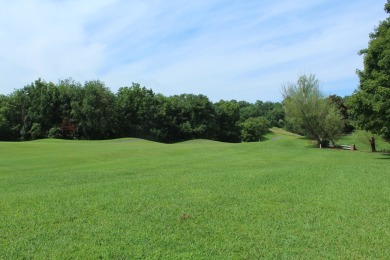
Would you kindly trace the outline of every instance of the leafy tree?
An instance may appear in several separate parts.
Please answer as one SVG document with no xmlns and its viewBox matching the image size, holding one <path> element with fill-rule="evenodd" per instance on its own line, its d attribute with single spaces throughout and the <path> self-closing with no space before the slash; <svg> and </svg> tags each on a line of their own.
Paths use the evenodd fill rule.
<svg viewBox="0 0 390 260">
<path fill-rule="evenodd" d="M 177 137 L 174 132 L 176 128 L 171 124 L 172 120 L 169 107 L 170 98 L 165 96 L 161 94 L 157 94 L 154 96 L 155 106 L 155 112 L 153 115 L 153 127 L 151 127 L 150 132 L 154 140 L 162 142 L 170 143 L 176 141 Z"/>
<path fill-rule="evenodd" d="M 117 108 L 117 113 L 121 130 L 121 134 L 124 136 L 131 136 L 150 139 L 153 134 L 151 130 L 156 128 L 156 122 L 155 117 L 158 110 L 157 105 L 158 101 L 155 97 L 154 92 L 150 89 L 143 88 L 137 83 L 133 83 L 131 87 L 124 87 L 119 89 L 116 96 Z"/>
<path fill-rule="evenodd" d="M 19 134 L 17 130 L 14 126 L 15 121 L 13 107 L 11 103 L 11 99 L 9 96 L 1 95 L 0 96 L 0 140 L 16 140 L 19 138 Z"/>
<path fill-rule="evenodd" d="M 8 119 L 13 129 L 16 133 L 18 139 L 22 140 L 27 138 L 26 129 L 28 128 L 26 119 L 27 111 L 29 104 L 28 98 L 25 89 L 20 89 L 14 91 L 10 96 L 7 110 L 9 111 Z"/>
<path fill-rule="evenodd" d="M 375 28 L 373 33 L 371 33 L 368 48 L 360 51 L 360 55 L 364 56 L 364 70 L 357 70 L 360 82 L 358 89 L 351 97 L 349 103 L 352 114 L 359 127 L 372 132 L 382 135 L 386 140 L 390 141 L 390 52 L 390 16 L 385 20 L 380 22 L 379 26 Z M 390 14 L 390 0 L 388 0 L 385 6 L 385 11 Z"/>
<path fill-rule="evenodd" d="M 10 97 L 10 102 L 13 112 L 13 128 L 18 130 L 20 133 L 20 139 L 25 140 L 34 139 L 46 137 L 49 130 L 58 120 L 58 114 L 57 89 L 55 85 L 50 82 L 48 83 L 43 80 L 39 79 L 20 90 L 15 91 Z"/>
<path fill-rule="evenodd" d="M 241 133 L 242 141 L 246 142 L 250 142 L 259 141 L 263 135 L 269 131 L 270 124 L 268 120 L 264 117 L 251 117 L 246 120 L 242 125 L 242 129 Z"/>
<path fill-rule="evenodd" d="M 352 125 L 348 111 L 348 108 L 346 104 L 345 105 L 345 100 L 341 97 L 336 95 L 332 95 L 328 97 L 328 98 L 331 104 L 332 104 L 336 107 L 340 114 L 342 118 L 343 122 L 343 133 L 347 134 L 353 132 L 354 128 Z"/>
<path fill-rule="evenodd" d="M 286 120 L 297 130 L 306 134 L 310 138 L 317 140 L 318 144 L 325 146 L 330 142 L 334 144 L 337 136 L 342 130 L 343 124 L 341 116 L 335 107 L 324 97 L 319 88 L 319 83 L 314 75 L 304 75 L 298 78 L 297 84 L 289 84 L 283 88 L 284 106 L 286 114 Z"/>
<path fill-rule="evenodd" d="M 282 104 L 277 102 L 275 103 L 269 101 L 265 102 L 258 100 L 254 104 L 244 101 L 238 102 L 240 109 L 241 123 L 245 122 L 248 118 L 255 117 L 264 117 L 270 122 L 271 126 L 282 127 L 284 126 L 285 114 Z"/>
<path fill-rule="evenodd" d="M 57 124 L 53 126 L 53 128 L 49 130 L 50 137 L 75 138 L 79 138 L 80 134 L 78 130 L 78 126 L 79 108 L 82 102 L 84 90 L 82 85 L 71 78 L 69 78 L 64 80 L 60 80 L 57 87 L 58 91 L 58 100 L 59 104 L 58 111 L 59 118 Z"/>
<path fill-rule="evenodd" d="M 255 105 L 260 103 L 257 100 L 256 104 L 254 104 L 246 101 L 239 101 L 238 103 L 240 107 L 240 119 L 241 123 L 242 123 L 249 118 L 254 117 L 258 117 L 263 115 L 263 113 L 258 105 Z"/>
<path fill-rule="evenodd" d="M 115 118 L 116 118 L 115 109 L 115 95 L 100 81 L 97 80 L 93 81 L 88 81 L 84 84 L 84 88 L 82 90 L 82 99 L 78 102 L 72 102 L 72 113 L 77 122 L 81 137 L 88 139 L 104 139 L 114 137 L 117 129 Z"/>
<path fill-rule="evenodd" d="M 285 112 L 281 103 L 277 102 L 276 103 L 272 103 L 272 107 L 270 110 L 269 109 L 265 115 L 266 119 L 269 121 L 271 126 L 282 127 L 284 126 L 285 116 Z"/>
<path fill-rule="evenodd" d="M 216 122 L 214 106 L 208 98 L 203 95 L 184 94 L 180 95 L 176 95 L 168 98 L 164 106 L 165 115 L 170 125 L 169 134 L 171 140 L 179 141 L 180 140 L 186 140 L 199 138 L 214 139 L 216 132 Z"/>
<path fill-rule="evenodd" d="M 214 104 L 215 108 L 218 127 L 216 137 L 217 140 L 225 142 L 240 142 L 241 140 L 240 112 L 240 106 L 235 100 L 227 101 L 222 100 Z"/>
</svg>

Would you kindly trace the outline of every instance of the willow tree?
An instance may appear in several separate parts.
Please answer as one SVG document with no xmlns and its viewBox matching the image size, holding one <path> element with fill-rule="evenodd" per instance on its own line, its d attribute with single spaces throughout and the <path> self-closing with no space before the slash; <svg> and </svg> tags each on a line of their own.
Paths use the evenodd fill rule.
<svg viewBox="0 0 390 260">
<path fill-rule="evenodd" d="M 283 103 L 286 115 L 286 121 L 298 131 L 305 134 L 309 138 L 316 140 L 320 146 L 327 146 L 331 142 L 334 146 L 337 136 L 342 132 L 343 124 L 342 118 L 336 107 L 321 93 L 319 86 L 319 81 L 312 74 L 308 76 L 306 75 L 300 76 L 296 84 L 292 83 L 284 86 L 282 92 L 284 99 Z"/>
</svg>

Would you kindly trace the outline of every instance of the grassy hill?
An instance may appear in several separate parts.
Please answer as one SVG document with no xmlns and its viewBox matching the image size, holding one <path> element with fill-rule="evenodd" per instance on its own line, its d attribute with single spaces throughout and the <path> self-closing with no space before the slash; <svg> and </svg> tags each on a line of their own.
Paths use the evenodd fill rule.
<svg viewBox="0 0 390 260">
<path fill-rule="evenodd" d="M 162 144 L 132 138 L 101 141 L 42 140 L 16 143 L 0 142 L 0 258 L 10 259 L 21 258 L 235 258 L 242 259 L 277 258 L 389 258 L 390 224 L 390 189 L 389 154 L 369 153 L 364 149 L 355 152 L 339 150 L 313 148 L 310 141 L 275 128 L 264 142 L 233 144 L 202 140 L 197 140 L 175 144 Z M 354 141 L 354 135 L 340 141 L 348 144 Z M 386 149 L 388 144 L 380 143 Z"/>
</svg>

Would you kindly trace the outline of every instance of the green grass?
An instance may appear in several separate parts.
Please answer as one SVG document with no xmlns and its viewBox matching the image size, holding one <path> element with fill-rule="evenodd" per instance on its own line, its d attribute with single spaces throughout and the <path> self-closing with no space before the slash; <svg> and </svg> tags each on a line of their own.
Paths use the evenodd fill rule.
<svg viewBox="0 0 390 260">
<path fill-rule="evenodd" d="M 359 258 L 390 258 L 390 158 L 388 154 L 313 148 L 305 139 L 274 129 L 273 133 L 268 134 L 265 142 L 255 143 L 230 144 L 203 140 L 198 140 L 169 145 L 134 139 L 123 139 L 103 141 L 79 141 L 45 140 L 16 143 L 0 142 L 0 259 L 34 258 L 38 259 L 99 258 L 165 258 L 232 259 L 285 258 L 311 259 L 326 258 L 354 259 Z M 191 215 L 188 219 L 181 218 L 184 213 Z M 350 144 L 352 137 L 342 140 Z"/>
</svg>

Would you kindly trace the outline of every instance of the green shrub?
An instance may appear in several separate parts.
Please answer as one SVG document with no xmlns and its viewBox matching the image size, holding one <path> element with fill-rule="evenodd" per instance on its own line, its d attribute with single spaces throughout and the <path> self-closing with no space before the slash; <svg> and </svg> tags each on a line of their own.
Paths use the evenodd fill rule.
<svg viewBox="0 0 390 260">
<path fill-rule="evenodd" d="M 48 133 L 48 137 L 51 138 L 62 138 L 62 133 L 60 128 L 58 127 L 54 127 L 50 128 L 50 129 Z"/>
<path fill-rule="evenodd" d="M 267 133 L 268 132 L 270 127 L 270 123 L 266 118 L 262 117 L 251 117 L 246 120 L 242 125 L 242 130 L 241 135 L 242 141 L 247 142 L 252 142 L 259 141 L 263 135 Z"/>
</svg>

